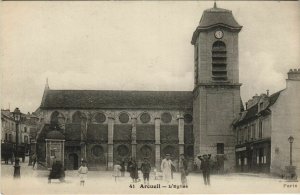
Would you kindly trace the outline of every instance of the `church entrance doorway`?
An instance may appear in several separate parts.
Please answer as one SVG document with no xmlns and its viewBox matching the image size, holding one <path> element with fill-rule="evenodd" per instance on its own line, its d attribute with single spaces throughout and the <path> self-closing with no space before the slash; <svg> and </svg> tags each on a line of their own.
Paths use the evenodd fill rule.
<svg viewBox="0 0 300 195">
<path fill-rule="evenodd" d="M 70 165 L 72 170 L 77 170 L 79 167 L 78 159 L 78 155 L 74 153 L 70 154 L 69 155 L 69 159 Z"/>
</svg>

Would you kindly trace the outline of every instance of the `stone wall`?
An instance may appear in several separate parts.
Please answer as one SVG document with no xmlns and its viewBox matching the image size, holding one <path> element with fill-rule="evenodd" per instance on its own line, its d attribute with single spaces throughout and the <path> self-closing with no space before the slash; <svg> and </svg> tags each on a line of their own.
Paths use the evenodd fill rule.
<svg viewBox="0 0 300 195">
<path fill-rule="evenodd" d="M 293 165 L 297 165 L 297 173 L 299 177 L 300 171 L 300 155 L 299 157 L 300 149 L 300 105 L 299 101 L 300 93 L 300 80 L 287 80 L 287 85 L 286 90 L 282 91 L 278 99 L 275 104 L 271 107 L 272 115 L 271 124 L 272 122 L 271 145 L 271 173 L 278 175 L 282 175 L 285 167 L 289 165 L 290 157 L 290 145 L 288 141 L 289 136 L 294 136 L 293 151 Z"/>
</svg>

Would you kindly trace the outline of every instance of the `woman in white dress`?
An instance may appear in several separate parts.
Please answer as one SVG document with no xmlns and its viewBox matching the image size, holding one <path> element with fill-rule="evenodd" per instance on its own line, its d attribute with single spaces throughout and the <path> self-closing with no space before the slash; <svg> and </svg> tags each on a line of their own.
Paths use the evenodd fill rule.
<svg viewBox="0 0 300 195">
<path fill-rule="evenodd" d="M 161 171 L 163 172 L 163 176 L 164 182 L 165 180 L 168 184 L 172 178 L 172 165 L 174 166 L 173 162 L 171 161 L 170 156 L 169 154 L 166 154 L 166 158 L 162 160 L 161 167 Z"/>
<path fill-rule="evenodd" d="M 117 182 L 117 178 L 121 177 L 121 167 L 119 163 L 117 161 L 116 164 L 114 166 L 114 171 L 113 175 L 115 178 L 115 182 Z"/>
</svg>

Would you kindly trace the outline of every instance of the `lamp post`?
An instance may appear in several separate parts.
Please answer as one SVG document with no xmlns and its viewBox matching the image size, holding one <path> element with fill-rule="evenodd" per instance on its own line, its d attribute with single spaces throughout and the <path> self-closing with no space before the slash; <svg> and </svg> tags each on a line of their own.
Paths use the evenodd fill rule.
<svg viewBox="0 0 300 195">
<path fill-rule="evenodd" d="M 294 140 L 293 136 L 290 136 L 288 139 L 288 140 L 290 144 L 290 166 L 292 166 L 292 144 Z"/>
<path fill-rule="evenodd" d="M 13 113 L 13 117 L 16 123 L 16 142 L 15 157 L 14 174 L 14 178 L 20 178 L 20 168 L 18 155 L 18 151 L 19 135 L 19 123 L 21 119 L 21 113 L 19 109 L 20 108 L 16 108 Z"/>
</svg>

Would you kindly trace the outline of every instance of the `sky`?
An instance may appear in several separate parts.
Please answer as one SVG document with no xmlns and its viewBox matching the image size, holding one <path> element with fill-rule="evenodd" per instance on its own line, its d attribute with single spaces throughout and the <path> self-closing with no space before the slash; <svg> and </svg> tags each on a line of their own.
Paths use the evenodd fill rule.
<svg viewBox="0 0 300 195">
<path fill-rule="evenodd" d="M 0 57 L 1 79 L 1 108 L 5 109 L 19 107 L 21 111 L 25 113 L 35 111 L 40 105 L 47 77 L 51 89 L 79 89 L 102 90 L 154 90 L 187 91 L 193 90 L 194 62 L 194 50 L 190 42 L 194 31 L 199 23 L 203 10 L 213 7 L 213 1 L 115 1 L 97 2 L 93 1 L 57 2 L 22 2 L 0 2 Z M 243 28 L 239 35 L 239 59 L 241 90 L 241 97 L 244 102 L 256 94 L 266 93 L 267 88 L 272 93 L 285 88 L 287 73 L 291 68 L 300 68 L 300 3 L 296 1 L 291 2 L 269 1 L 218 1 L 216 6 L 232 10 L 234 17 Z"/>
</svg>

